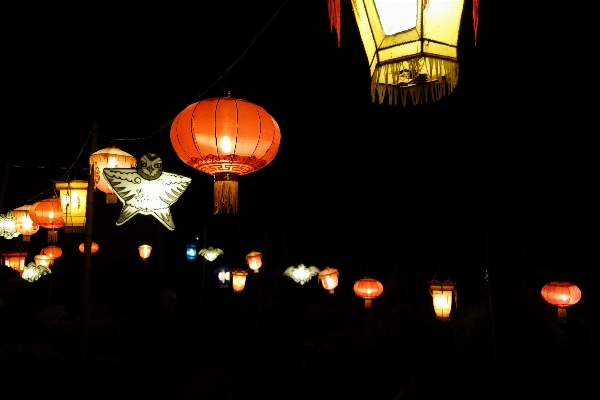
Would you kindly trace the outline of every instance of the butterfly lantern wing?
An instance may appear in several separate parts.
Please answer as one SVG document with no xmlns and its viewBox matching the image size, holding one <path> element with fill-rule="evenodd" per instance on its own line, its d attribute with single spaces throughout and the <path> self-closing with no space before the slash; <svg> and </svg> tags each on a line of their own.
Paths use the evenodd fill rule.
<svg viewBox="0 0 600 400">
<path fill-rule="evenodd" d="M 123 204 L 123 208 L 117 222 L 118 226 L 122 225 L 138 213 L 155 216 L 164 226 L 171 230 L 175 229 L 173 219 L 169 207 L 176 202 L 190 184 L 191 178 L 171 173 L 163 172 L 159 178 L 154 180 L 146 180 L 134 169 L 117 168 L 113 169 L 104 168 L 103 174 L 116 195 Z"/>
</svg>

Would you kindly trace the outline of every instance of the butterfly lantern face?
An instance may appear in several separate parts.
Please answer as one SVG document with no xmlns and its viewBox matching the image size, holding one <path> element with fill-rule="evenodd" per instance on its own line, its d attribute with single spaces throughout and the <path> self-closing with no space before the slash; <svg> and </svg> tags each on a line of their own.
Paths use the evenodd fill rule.
<svg viewBox="0 0 600 400">
<path fill-rule="evenodd" d="M 137 171 L 140 176 L 146 180 L 150 181 L 158 179 L 162 175 L 163 171 L 163 165 L 162 160 L 160 156 L 154 153 L 148 153 L 143 155 L 139 162 L 137 166 Z"/>
</svg>

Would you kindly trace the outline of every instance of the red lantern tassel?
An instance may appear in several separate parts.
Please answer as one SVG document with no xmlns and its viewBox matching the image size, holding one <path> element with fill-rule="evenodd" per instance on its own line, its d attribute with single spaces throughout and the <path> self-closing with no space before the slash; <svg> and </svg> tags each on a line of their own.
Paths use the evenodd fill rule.
<svg viewBox="0 0 600 400">
<path fill-rule="evenodd" d="M 473 11 L 472 9 L 473 23 L 475 42 L 475 47 L 477 43 L 478 19 L 478 16 L 479 0 L 472 0 L 473 2 Z"/>
<path fill-rule="evenodd" d="M 330 27 L 332 34 L 334 29 L 336 30 L 338 42 L 338 47 L 340 47 L 340 21 L 341 7 L 340 0 L 328 0 L 328 10 L 330 23 Z"/>
<path fill-rule="evenodd" d="M 214 190 L 214 214 L 224 213 L 237 213 L 238 205 L 238 183 L 236 174 L 228 173 L 215 173 Z"/>
</svg>

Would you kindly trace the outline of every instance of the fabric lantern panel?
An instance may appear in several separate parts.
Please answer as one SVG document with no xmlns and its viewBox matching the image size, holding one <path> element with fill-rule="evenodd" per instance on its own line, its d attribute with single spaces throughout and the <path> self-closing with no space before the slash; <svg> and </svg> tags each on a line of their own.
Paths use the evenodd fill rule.
<svg viewBox="0 0 600 400">
<path fill-rule="evenodd" d="M 248 254 L 247 254 L 245 258 L 248 265 L 250 269 L 251 269 L 256 273 L 258 273 L 260 268 L 262 265 L 262 253 L 255 251 L 253 251 Z"/>
<path fill-rule="evenodd" d="M 141 258 L 145 261 L 149 258 L 152 250 L 152 247 L 149 245 L 142 245 L 138 247 L 139 254 Z"/>
<path fill-rule="evenodd" d="M 228 288 L 231 278 L 231 270 L 229 267 L 225 266 L 221 266 L 216 270 L 218 282 L 219 282 L 220 288 Z"/>
<path fill-rule="evenodd" d="M 62 215 L 60 200 L 57 198 L 49 198 L 35 203 L 30 207 L 29 214 L 33 223 L 42 227 L 48 229 L 48 243 L 56 243 L 58 237 L 56 229 L 61 228 L 65 225 Z"/>
<path fill-rule="evenodd" d="M 248 272 L 243 270 L 235 270 L 231 271 L 231 274 L 233 290 L 236 293 L 240 293 L 244 289 Z"/>
<path fill-rule="evenodd" d="M 383 286 L 380 282 L 376 280 L 371 278 L 366 277 L 356 282 L 354 286 L 354 290 L 357 295 L 365 300 L 365 309 L 372 309 L 372 299 L 377 297 L 381 295 L 383 291 Z"/>
<path fill-rule="evenodd" d="M 541 293 L 542 296 L 548 303 L 558 307 L 558 315 L 560 319 L 565 319 L 567 316 L 566 307 L 573 305 L 579 302 L 582 296 L 581 290 L 574 284 L 567 282 L 558 282 L 554 281 L 547 284 L 542 288 Z"/>
<path fill-rule="evenodd" d="M 319 272 L 318 276 L 318 280 L 322 285 L 324 289 L 328 290 L 330 294 L 334 294 L 334 289 L 338 286 L 339 272 L 337 269 L 327 267 L 320 272 Z"/>
<path fill-rule="evenodd" d="M 81 180 L 73 180 L 66 182 L 55 182 L 55 189 L 59 191 L 62 217 L 65 222 L 65 233 L 85 233 L 85 228 L 87 201 L 87 192 L 88 182 Z"/>
<path fill-rule="evenodd" d="M 445 280 L 443 283 L 435 279 L 430 282 L 429 290 L 432 296 L 434 309 L 436 316 L 436 320 L 443 321 L 450 321 L 450 314 L 452 307 L 452 301 L 453 297 L 456 293 L 455 287 L 455 283 L 450 280 Z"/>
<path fill-rule="evenodd" d="M 23 242 L 29 242 L 31 236 L 39 231 L 39 225 L 34 224 L 29 214 L 29 211 L 32 205 L 25 205 L 12 210 L 16 223 L 16 230 L 23 235 Z"/>
<path fill-rule="evenodd" d="M 13 269 L 17 271 L 22 275 L 25 265 L 25 261 L 27 254 L 26 252 L 18 251 L 14 251 L 12 252 L 6 252 L 2 253 L 3 263 L 4 265 Z"/>
<path fill-rule="evenodd" d="M 453 91 L 458 81 L 458 65 L 457 52 L 458 34 L 464 0 L 357 0 L 352 2 L 354 12 L 369 64 L 371 76 L 371 92 L 373 103 L 377 96 L 380 104 L 387 95 L 389 104 L 398 104 L 398 97 L 404 107 L 409 95 L 413 104 L 437 100 Z"/>
</svg>

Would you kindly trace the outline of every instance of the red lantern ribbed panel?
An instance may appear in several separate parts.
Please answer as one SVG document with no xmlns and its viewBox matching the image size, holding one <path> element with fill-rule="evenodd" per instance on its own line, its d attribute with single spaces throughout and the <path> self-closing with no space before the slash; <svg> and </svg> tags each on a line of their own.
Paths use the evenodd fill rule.
<svg viewBox="0 0 600 400">
<path fill-rule="evenodd" d="M 51 198 L 49 199 L 45 199 L 33 204 L 29 210 L 30 217 L 34 223 L 47 229 L 55 229 L 63 227 L 65 223 L 62 216 L 60 201 L 58 198 Z"/>
<path fill-rule="evenodd" d="M 354 290 L 357 295 L 365 299 L 372 299 L 381 295 L 383 289 L 383 285 L 378 281 L 374 279 L 370 278 L 363 278 L 356 282 L 354 286 Z"/>
<path fill-rule="evenodd" d="M 580 290 L 576 285 L 566 282 L 550 282 L 543 287 L 541 291 L 542 297 L 549 303 L 555 306 L 563 308 L 575 304 L 580 300 L 582 295 Z"/>
<path fill-rule="evenodd" d="M 228 97 L 221 97 L 204 100 L 190 105 L 177 116 L 171 127 L 170 138 L 175 151 L 182 161 L 194 168 L 211 175 L 222 173 L 232 173 L 238 175 L 244 175 L 262 168 L 271 162 L 277 153 L 281 138 L 279 126 L 273 118 L 261 107 L 245 100 Z"/>
<path fill-rule="evenodd" d="M 47 256 L 51 257 L 52 259 L 56 259 L 60 257 L 62 255 L 62 251 L 59 247 L 52 245 L 46 247 L 42 249 L 40 253 Z"/>
</svg>

